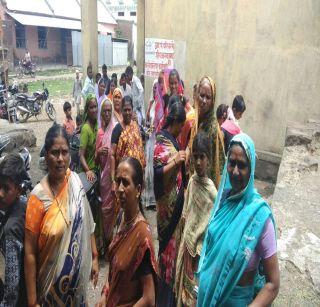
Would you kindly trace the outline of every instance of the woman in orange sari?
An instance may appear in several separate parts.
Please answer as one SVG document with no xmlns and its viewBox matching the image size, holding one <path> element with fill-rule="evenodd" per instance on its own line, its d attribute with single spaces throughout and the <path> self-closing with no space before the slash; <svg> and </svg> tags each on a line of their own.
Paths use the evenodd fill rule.
<svg viewBox="0 0 320 307">
<path fill-rule="evenodd" d="M 111 158 L 111 179 L 113 182 L 113 186 L 112 190 L 115 191 L 115 171 L 119 163 L 123 158 L 128 157 L 132 157 L 137 159 L 141 163 L 142 167 L 145 167 L 145 160 L 142 139 L 140 133 L 139 127 L 136 121 L 132 120 L 133 112 L 133 105 L 132 100 L 130 96 L 125 96 L 122 100 L 122 113 L 123 119 L 122 123 L 118 123 L 113 130 L 111 138 L 112 157 Z"/>
<path fill-rule="evenodd" d="M 155 306 L 156 296 L 156 263 L 150 227 L 142 214 L 140 197 L 143 183 L 143 170 L 140 163 L 137 159 L 129 157 L 121 161 L 117 169 L 116 178 L 116 195 L 121 207 L 123 210 L 123 214 L 119 230 L 112 242 L 109 249 L 110 262 L 108 279 L 102 291 L 102 296 L 98 306 L 101 307 L 112 307 L 119 306 L 123 307 L 136 306 Z"/>
<path fill-rule="evenodd" d="M 27 205 L 25 231 L 25 274 L 28 302 L 28 306 L 87 306 L 86 293 L 91 271 L 91 277 L 96 285 L 98 277 L 98 256 L 95 242 L 94 231 L 95 226 L 87 198 L 78 175 L 69 170 L 70 156 L 68 138 L 64 129 L 59 125 L 54 125 L 48 130 L 45 141 L 46 161 L 48 169 L 48 173 L 32 191 Z"/>
</svg>

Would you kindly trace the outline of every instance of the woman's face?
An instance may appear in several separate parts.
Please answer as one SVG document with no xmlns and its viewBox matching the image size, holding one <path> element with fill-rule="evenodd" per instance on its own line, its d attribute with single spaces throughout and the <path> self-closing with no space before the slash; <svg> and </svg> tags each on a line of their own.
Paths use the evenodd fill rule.
<svg viewBox="0 0 320 307">
<path fill-rule="evenodd" d="M 102 108 L 101 110 L 102 116 L 103 121 L 105 125 L 106 128 L 110 122 L 111 118 L 112 111 L 112 107 L 111 107 L 110 103 L 105 103 Z"/>
<path fill-rule="evenodd" d="M 141 185 L 135 186 L 133 179 L 134 171 L 129 163 L 125 162 L 121 162 L 118 167 L 116 173 L 116 196 L 120 203 L 121 208 L 125 210 L 134 206 L 138 207 L 138 200 L 140 196 L 141 190 Z"/>
<path fill-rule="evenodd" d="M 105 84 L 106 83 L 100 82 L 99 87 L 99 96 L 102 96 L 105 92 Z"/>
<path fill-rule="evenodd" d="M 179 80 L 177 76 L 178 75 L 173 75 L 169 77 L 169 88 L 172 96 L 173 95 L 178 95 Z"/>
<path fill-rule="evenodd" d="M 199 114 L 200 118 L 201 118 L 211 110 L 213 106 L 213 94 L 211 86 L 209 82 L 206 79 L 200 84 L 199 89 Z"/>
<path fill-rule="evenodd" d="M 229 175 L 230 181 L 232 188 L 233 194 L 237 194 L 246 188 L 250 178 L 250 163 L 244 149 L 239 145 L 233 145 L 230 150 L 227 167 L 227 170 Z"/>
<path fill-rule="evenodd" d="M 126 124 L 130 124 L 132 117 L 133 110 L 131 105 L 130 102 L 124 102 L 124 104 L 122 108 L 122 113 L 123 119 L 125 123 Z"/>
<path fill-rule="evenodd" d="M 98 109 L 97 107 L 97 103 L 95 99 L 91 99 L 93 100 L 90 100 L 88 107 L 88 118 L 92 120 L 96 120 L 97 118 Z"/>
<path fill-rule="evenodd" d="M 110 91 L 112 95 L 116 87 L 114 83 L 112 82 L 110 85 Z"/>
<path fill-rule="evenodd" d="M 117 113 L 120 113 L 121 109 L 121 103 L 122 99 L 121 95 L 118 94 L 114 96 L 113 99 L 113 104 L 114 108 Z"/>
<path fill-rule="evenodd" d="M 48 151 L 45 156 L 46 161 L 49 175 L 53 178 L 60 179 L 64 178 L 65 175 L 70 163 L 70 156 L 69 147 L 66 139 L 62 136 L 57 136 L 54 140 L 53 144 Z"/>
</svg>

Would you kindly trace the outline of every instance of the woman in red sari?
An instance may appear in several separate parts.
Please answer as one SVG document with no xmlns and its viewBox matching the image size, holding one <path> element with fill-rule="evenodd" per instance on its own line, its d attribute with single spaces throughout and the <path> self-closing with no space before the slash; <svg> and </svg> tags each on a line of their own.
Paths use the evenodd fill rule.
<svg viewBox="0 0 320 307">
<path fill-rule="evenodd" d="M 119 230 L 112 242 L 109 249 L 110 263 L 108 279 L 102 291 L 102 296 L 98 306 L 103 307 L 107 306 L 112 307 L 119 306 L 123 307 L 136 306 L 155 306 L 156 294 L 156 264 L 151 232 L 150 228 L 141 211 L 141 204 L 140 200 L 143 182 L 143 170 L 139 161 L 134 158 L 126 158 L 120 162 L 117 169 L 116 178 L 116 195 L 121 207 L 123 210 L 123 214 Z"/>
<path fill-rule="evenodd" d="M 103 230 L 104 238 L 106 243 L 106 247 L 108 247 L 112 239 L 113 228 L 116 217 L 115 202 L 111 190 L 112 185 L 111 176 L 111 137 L 113 129 L 116 124 L 113 114 L 112 102 L 107 98 L 101 102 L 101 114 L 100 118 L 101 126 L 98 131 L 96 143 L 96 164 L 100 166 L 101 173 L 100 180 L 100 193 L 102 200 L 102 206 L 101 204 Z"/>
</svg>

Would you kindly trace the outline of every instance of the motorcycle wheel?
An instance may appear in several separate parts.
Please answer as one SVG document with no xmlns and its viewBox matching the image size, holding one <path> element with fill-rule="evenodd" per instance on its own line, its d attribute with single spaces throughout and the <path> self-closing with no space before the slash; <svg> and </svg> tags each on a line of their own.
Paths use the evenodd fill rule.
<svg viewBox="0 0 320 307">
<path fill-rule="evenodd" d="M 21 112 L 18 108 L 19 105 L 24 107 L 24 104 L 22 102 L 18 102 L 16 108 L 17 106 L 17 117 L 20 123 L 24 123 L 28 120 L 29 116 L 28 113 L 26 113 L 22 111 Z"/>
<path fill-rule="evenodd" d="M 54 107 L 51 103 L 47 103 L 46 106 L 46 110 L 47 116 L 48 116 L 50 120 L 55 121 L 56 117 L 56 111 Z"/>
</svg>

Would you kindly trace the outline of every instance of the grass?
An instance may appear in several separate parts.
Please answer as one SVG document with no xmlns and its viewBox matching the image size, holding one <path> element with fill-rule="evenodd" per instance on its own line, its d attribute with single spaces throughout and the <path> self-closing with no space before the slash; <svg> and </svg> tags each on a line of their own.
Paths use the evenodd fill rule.
<svg viewBox="0 0 320 307">
<path fill-rule="evenodd" d="M 68 95 L 72 95 L 73 84 L 73 80 L 74 79 L 70 78 L 68 79 L 57 79 L 44 81 L 41 80 L 33 82 L 29 82 L 28 85 L 28 90 L 29 94 L 31 94 L 36 91 L 42 91 L 42 83 L 43 81 L 48 90 L 49 92 L 49 97 L 59 97 Z"/>
<path fill-rule="evenodd" d="M 75 73 L 75 69 L 53 69 L 49 70 L 41 70 L 36 72 L 36 75 L 39 76 L 53 76 L 57 75 L 70 74 Z"/>
</svg>

